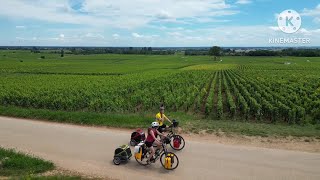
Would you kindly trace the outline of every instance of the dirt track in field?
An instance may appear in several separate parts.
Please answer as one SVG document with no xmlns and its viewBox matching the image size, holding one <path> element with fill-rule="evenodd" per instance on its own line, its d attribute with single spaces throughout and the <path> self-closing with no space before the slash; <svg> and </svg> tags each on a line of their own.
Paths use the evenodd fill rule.
<svg viewBox="0 0 320 180">
<path fill-rule="evenodd" d="M 203 137 L 191 136 L 186 135 L 187 144 L 185 149 L 180 152 L 176 152 L 180 160 L 180 165 L 175 171 L 167 171 L 162 168 L 160 162 L 158 162 L 147 167 L 142 167 L 133 159 L 126 164 L 115 166 L 112 162 L 114 150 L 119 145 L 128 143 L 130 132 L 126 130 L 121 130 L 102 128 L 95 128 L 45 122 L 25 120 L 14 118 L 0 117 L 0 146 L 8 148 L 16 148 L 21 151 L 30 153 L 52 161 L 59 167 L 91 176 L 104 178 L 127 179 L 196 179 L 200 180 L 205 179 L 288 179 L 320 179 L 320 154 L 306 152 L 275 149 L 267 149 L 274 146 L 262 145 L 273 143 L 260 141 L 261 146 L 268 148 L 254 147 L 249 143 L 240 146 L 238 140 L 234 140 L 229 142 L 225 142 L 226 137 L 208 136 Z M 306 151 L 312 151 L 319 152 L 319 142 L 307 142 L 312 145 Z M 296 146 L 302 145 L 306 142 L 296 143 Z M 295 150 L 303 150 L 300 147 Z M 289 146 L 284 149 L 291 149 Z"/>
</svg>

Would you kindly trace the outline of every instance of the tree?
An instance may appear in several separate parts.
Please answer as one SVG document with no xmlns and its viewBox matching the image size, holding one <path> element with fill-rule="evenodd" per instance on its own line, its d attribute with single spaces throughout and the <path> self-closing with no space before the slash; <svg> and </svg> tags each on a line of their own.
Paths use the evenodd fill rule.
<svg viewBox="0 0 320 180">
<path fill-rule="evenodd" d="M 61 53 L 61 57 L 64 57 L 64 50 L 62 48 Z"/>
<path fill-rule="evenodd" d="M 214 46 L 212 47 L 211 47 L 209 51 L 209 55 L 214 56 L 214 60 L 218 60 L 218 58 L 216 58 L 221 56 L 221 48 L 218 46 Z"/>
<path fill-rule="evenodd" d="M 37 47 L 33 47 L 31 51 L 33 53 L 40 53 L 40 51 Z"/>
</svg>

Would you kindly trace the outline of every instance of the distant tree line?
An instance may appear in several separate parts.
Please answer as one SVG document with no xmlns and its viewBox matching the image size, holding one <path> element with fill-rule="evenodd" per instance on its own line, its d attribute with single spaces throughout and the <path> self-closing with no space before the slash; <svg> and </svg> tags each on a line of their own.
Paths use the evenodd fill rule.
<svg viewBox="0 0 320 180">
<path fill-rule="evenodd" d="M 77 48 L 73 47 L 74 48 L 68 48 L 64 50 L 67 50 L 63 53 L 68 54 L 82 55 L 97 54 L 135 54 L 154 55 L 170 55 L 175 54 L 175 51 L 173 50 L 154 50 L 150 47 L 144 47 L 140 48 L 134 47 L 136 48 L 131 47 L 125 48 L 100 48 L 101 47 L 91 48 L 81 47 Z M 56 53 L 60 53 L 58 50 Z"/>
<path fill-rule="evenodd" d="M 241 55 L 250 56 L 288 56 L 305 57 L 320 57 L 320 49 L 302 49 L 288 48 L 280 51 L 264 50 L 257 50 L 253 51 L 245 52 Z"/>
<path fill-rule="evenodd" d="M 290 49 L 286 49 L 282 50 L 281 55 L 293 56 L 304 57 L 320 57 L 320 49 L 298 49 L 288 48 Z"/>
<path fill-rule="evenodd" d="M 40 49 L 39 49 L 36 47 L 32 47 L 31 52 L 34 53 L 40 53 Z"/>
<path fill-rule="evenodd" d="M 95 54 L 133 54 L 156 55 L 171 55 L 177 52 L 181 52 L 188 56 L 212 56 L 216 57 L 225 56 L 286 56 L 309 57 L 320 57 L 320 49 L 318 48 L 310 49 L 312 48 L 291 48 L 281 49 L 273 48 L 275 49 L 243 48 L 223 48 L 216 46 L 209 48 L 204 47 L 202 48 L 177 48 L 171 47 L 163 48 L 141 47 L 34 47 L 26 46 L 16 47 L 6 46 L 2 46 L 0 49 L 9 50 L 29 50 L 33 53 L 40 53 L 44 51 L 46 52 L 58 54 L 62 57 L 66 54 L 84 55 Z"/>
<path fill-rule="evenodd" d="M 56 54 L 60 54 L 61 57 L 64 57 L 64 54 L 85 55 L 96 54 L 134 54 L 155 55 L 172 55 L 176 53 L 176 50 L 167 48 L 158 48 L 154 49 L 151 47 L 67 47 L 59 48 L 53 49 L 55 48 L 50 48 L 33 47 L 28 49 L 33 53 L 42 53 L 40 52 L 44 50 L 47 52 Z"/>
<path fill-rule="evenodd" d="M 202 55 L 219 56 L 287 56 L 306 57 L 320 57 L 320 49 L 306 49 L 288 48 L 280 50 L 263 50 L 259 49 L 251 50 L 238 50 L 227 48 L 220 48 L 216 46 L 213 47 L 205 50 L 206 49 L 191 49 L 185 50 L 185 55 L 188 56 L 198 56 Z M 216 52 L 211 52 L 214 50 Z M 221 55 L 216 55 L 219 54 Z"/>
<path fill-rule="evenodd" d="M 188 56 L 198 56 L 209 55 L 209 51 L 207 50 L 185 50 L 185 55 Z"/>
</svg>

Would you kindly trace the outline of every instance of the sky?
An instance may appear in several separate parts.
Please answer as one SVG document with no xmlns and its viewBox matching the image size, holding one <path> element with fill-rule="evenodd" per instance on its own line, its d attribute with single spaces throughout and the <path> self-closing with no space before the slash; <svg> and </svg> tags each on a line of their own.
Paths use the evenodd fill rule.
<svg viewBox="0 0 320 180">
<path fill-rule="evenodd" d="M 0 11 L 0 46 L 112 46 L 117 47 L 121 46 L 146 47 L 197 47 L 218 45 L 226 47 L 275 46 L 320 46 L 320 0 L 193 0 L 9 0 L 1 2 Z M 301 17 L 301 26 L 299 30 L 291 35 L 281 31 L 278 26 L 279 13 L 289 9 L 296 11 Z M 278 39 L 281 38 L 302 38 L 309 39 L 309 43 L 302 43 L 280 44 L 270 42 L 270 39 Z"/>
</svg>

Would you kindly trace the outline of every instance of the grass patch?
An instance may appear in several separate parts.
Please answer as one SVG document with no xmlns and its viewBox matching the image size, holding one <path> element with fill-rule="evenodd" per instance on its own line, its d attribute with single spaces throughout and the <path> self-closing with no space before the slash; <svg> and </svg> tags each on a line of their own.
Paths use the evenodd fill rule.
<svg viewBox="0 0 320 180">
<path fill-rule="evenodd" d="M 17 176 L 41 173 L 54 169 L 54 164 L 48 161 L 43 160 L 39 158 L 26 155 L 22 153 L 11 150 L 0 148 L 0 176 Z"/>
<path fill-rule="evenodd" d="M 85 179 L 79 176 L 66 176 L 60 175 L 56 175 L 54 176 L 30 176 L 14 177 L 10 179 L 14 180 L 16 179 L 23 180 L 78 180 Z"/>
<path fill-rule="evenodd" d="M 180 125 L 185 132 L 199 133 L 200 131 L 204 130 L 208 133 L 214 133 L 220 131 L 227 133 L 238 134 L 252 136 L 261 136 L 265 137 L 270 136 L 277 136 L 316 137 L 320 137 L 320 125 L 296 125 L 276 124 L 272 124 L 226 120 L 216 120 L 202 119 L 201 117 L 181 112 L 172 112 L 165 114 L 170 118 L 179 120 Z M 0 106 L 0 115 L 45 120 L 55 122 L 70 123 L 75 124 L 86 125 L 103 126 L 125 128 L 147 128 L 154 120 L 155 113 L 133 114 L 115 114 L 88 112 L 78 112 L 56 111 L 47 110 L 43 109 L 21 108 L 13 106 Z"/>
<path fill-rule="evenodd" d="M 113 114 L 103 113 L 87 112 L 83 112 L 53 111 L 44 109 L 22 108 L 11 106 L 0 106 L 0 114 L 6 116 L 12 116 L 26 118 L 38 119 L 42 120 L 46 120 L 54 122 L 68 123 L 84 125 L 105 126 L 126 128 L 147 127 L 155 119 L 146 116 L 148 115 L 142 114 L 138 115 L 132 114 Z"/>
<path fill-rule="evenodd" d="M 288 136 L 305 137 L 320 137 L 319 125 L 297 125 L 275 124 L 258 123 L 250 122 L 243 122 L 227 120 L 212 120 L 202 119 L 200 120 L 196 120 L 186 123 L 184 127 L 184 131 L 196 133 L 202 130 L 207 130 L 206 133 L 212 133 L 220 131 L 227 133 L 239 134 L 243 135 L 254 136 L 260 136 L 264 137 L 273 136 L 280 136 L 284 137 Z"/>
</svg>

